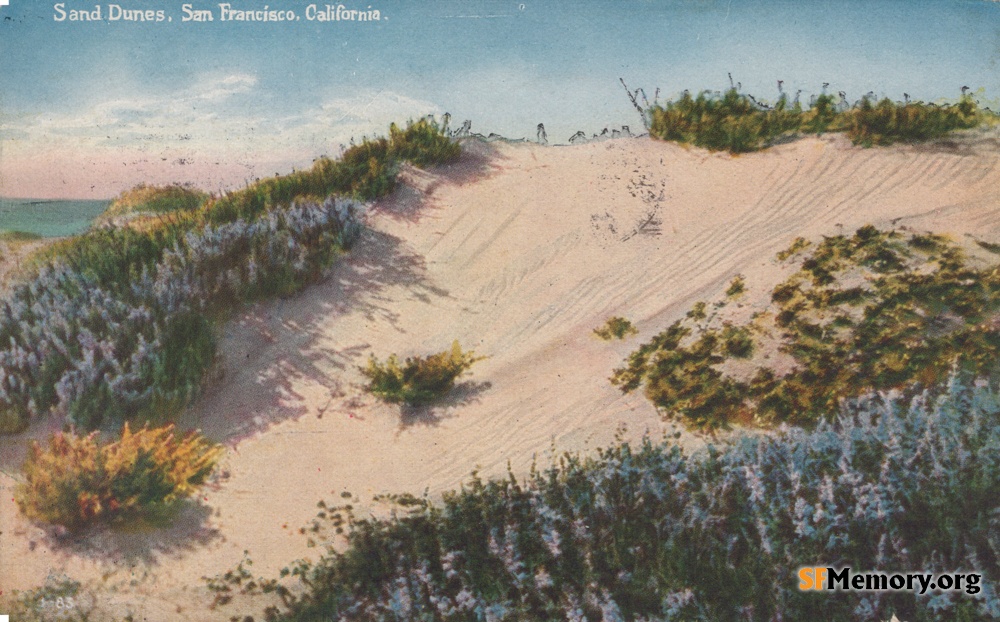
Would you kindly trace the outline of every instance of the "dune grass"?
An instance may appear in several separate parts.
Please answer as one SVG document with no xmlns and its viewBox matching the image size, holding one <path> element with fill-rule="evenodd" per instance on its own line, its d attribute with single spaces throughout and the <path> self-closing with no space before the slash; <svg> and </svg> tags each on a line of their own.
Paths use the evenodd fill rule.
<svg viewBox="0 0 1000 622">
<path fill-rule="evenodd" d="M 964 96 L 957 104 L 944 106 L 908 102 L 900 104 L 886 98 L 876 103 L 867 98 L 845 114 L 846 133 L 853 143 L 861 146 L 888 145 L 899 142 L 920 142 L 941 137 L 955 130 L 970 129 L 980 124 L 984 115 L 970 96 Z"/>
<path fill-rule="evenodd" d="M 788 107 L 787 99 L 782 97 L 773 108 L 764 108 L 732 87 L 719 97 L 703 91 L 693 98 L 687 91 L 678 100 L 655 106 L 648 111 L 650 136 L 664 140 L 692 144 L 715 151 L 729 151 L 733 153 L 743 153 L 757 150 L 781 135 L 799 130 L 801 112 L 797 109 Z"/>
<path fill-rule="evenodd" d="M 192 211 L 198 209 L 210 198 L 209 194 L 189 186 L 178 184 L 155 186 L 141 184 L 117 196 L 100 217 L 98 221 L 106 221 L 116 218 L 127 218 L 133 215 L 150 214 L 162 214 L 166 213 Z"/>
<path fill-rule="evenodd" d="M 251 219 L 271 208 L 302 197 L 322 198 L 332 195 L 350 197 L 360 201 L 368 201 L 385 195 L 392 191 L 398 166 L 405 161 L 423 167 L 453 161 L 460 153 L 460 146 L 447 138 L 438 123 L 432 119 L 425 118 L 408 124 L 402 131 L 394 124 L 390 126 L 390 138 L 364 139 L 360 144 L 350 147 L 337 159 L 325 157 L 317 159 L 310 169 L 259 181 L 245 189 L 208 202 L 203 212 L 204 221 L 215 224 L 232 221 L 238 218 Z"/>
<path fill-rule="evenodd" d="M 0 231 L 0 243 L 22 243 L 38 241 L 44 239 L 41 235 L 34 233 L 25 231 L 13 230 Z"/>
<path fill-rule="evenodd" d="M 900 390 L 908 393 L 941 381 L 956 367 L 981 375 L 991 373 L 1000 352 L 1000 267 L 991 256 L 970 257 L 966 250 L 941 235 L 881 231 L 866 225 L 850 236 L 831 236 L 813 245 L 800 238 L 777 257 L 800 268 L 772 289 L 770 305 L 744 324 L 697 322 L 694 315 L 704 319 L 704 304 L 700 314 L 689 314 L 638 348 L 611 379 L 624 393 L 640 389 L 665 415 L 696 429 L 714 429 L 740 422 L 767 426 L 783 423 L 810 425 L 836 411 L 840 403 L 872 391 Z M 769 345 L 787 357 L 790 369 L 778 369 L 772 361 L 752 357 L 755 351 Z M 735 374 L 729 362 L 748 358 L 752 373 Z"/>
<path fill-rule="evenodd" d="M 867 96 L 852 106 L 825 93 L 817 97 L 805 109 L 798 100 L 790 103 L 785 93 L 773 104 L 764 103 L 732 87 L 721 94 L 704 91 L 693 97 L 688 91 L 676 100 L 654 105 L 645 110 L 650 134 L 654 138 L 699 146 L 714 151 L 744 153 L 766 148 L 784 137 L 832 132 L 845 132 L 854 144 L 868 147 L 903 142 L 918 142 L 938 138 L 956 130 L 973 128 L 987 121 L 995 121 L 995 115 L 980 108 L 972 97 L 964 93 L 956 104 L 941 105 L 919 102 L 895 102 L 887 98 L 876 102 Z"/>
</svg>

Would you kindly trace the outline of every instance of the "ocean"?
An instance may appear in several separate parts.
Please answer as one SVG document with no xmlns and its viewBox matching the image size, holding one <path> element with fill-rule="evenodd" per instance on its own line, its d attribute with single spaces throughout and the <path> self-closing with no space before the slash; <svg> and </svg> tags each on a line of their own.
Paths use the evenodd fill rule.
<svg viewBox="0 0 1000 622">
<path fill-rule="evenodd" d="M 21 231 L 37 234 L 43 237 L 59 237 L 77 234 L 86 230 L 94 219 L 106 209 L 110 202 L 105 200 L 64 200 L 20 199 L 0 198 L 0 231 Z"/>
</svg>

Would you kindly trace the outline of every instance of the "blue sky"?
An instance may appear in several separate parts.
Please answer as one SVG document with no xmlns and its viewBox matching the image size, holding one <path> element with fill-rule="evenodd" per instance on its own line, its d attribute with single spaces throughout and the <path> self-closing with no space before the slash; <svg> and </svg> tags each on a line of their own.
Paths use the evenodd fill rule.
<svg viewBox="0 0 1000 622">
<path fill-rule="evenodd" d="M 309 22 L 304 15 L 310 0 L 229 0 L 233 8 L 293 9 L 301 21 L 251 24 L 219 21 L 218 2 L 188 2 L 214 12 L 213 23 L 183 23 L 182 0 L 64 0 L 64 10 L 103 8 L 101 22 L 58 22 L 50 0 L 14 0 L 0 9 L 0 196 L 104 198 L 139 182 L 193 182 L 212 191 L 241 185 L 249 180 L 307 165 L 316 156 L 334 153 L 353 136 L 385 131 L 389 121 L 448 111 L 458 119 L 472 119 L 474 130 L 532 137 L 537 123 L 544 122 L 551 140 L 564 141 L 578 129 L 597 133 L 606 126 L 641 125 L 618 80 L 670 97 L 685 89 L 720 89 L 728 85 L 728 71 L 747 91 L 773 100 L 779 78 L 790 91 L 818 92 L 825 81 L 854 99 L 869 91 L 897 98 L 954 98 L 962 85 L 984 90 L 986 98 L 1000 97 L 1000 2 L 989 0 L 762 0 L 564 1 L 449 0 L 344 2 L 346 9 L 379 9 L 380 22 Z M 126 9 L 161 10 L 174 21 L 139 23 L 106 20 L 111 3 Z"/>
</svg>

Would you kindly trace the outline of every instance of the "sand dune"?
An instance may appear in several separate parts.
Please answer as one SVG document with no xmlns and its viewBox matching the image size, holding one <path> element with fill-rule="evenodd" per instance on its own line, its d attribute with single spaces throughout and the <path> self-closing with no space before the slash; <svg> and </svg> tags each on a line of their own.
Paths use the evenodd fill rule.
<svg viewBox="0 0 1000 622">
<path fill-rule="evenodd" d="M 368 231 L 324 282 L 291 299 L 261 304 L 238 314 L 222 339 L 221 374 L 182 422 L 232 446 L 219 481 L 169 529 L 139 534 L 104 532 L 75 547 L 55 547 L 18 516 L 8 493 L 0 504 L 0 589 L 37 586 L 52 567 L 78 578 L 108 575 L 107 584 L 123 586 L 114 607 L 163 619 L 226 619 L 236 611 L 206 611 L 208 597 L 197 579 L 229 569 L 249 549 L 257 572 L 269 575 L 294 558 L 310 554 L 297 530 L 315 514 L 317 501 L 349 491 L 364 501 L 379 492 L 437 493 L 458 486 L 474 468 L 487 475 L 526 471 L 535 457 L 543 467 L 557 451 L 586 451 L 612 443 L 621 427 L 626 438 L 659 437 L 668 429 L 652 406 L 639 395 L 622 396 L 606 379 L 638 341 L 604 343 L 590 332 L 613 314 L 631 318 L 645 339 L 685 312 L 694 301 L 716 297 L 735 274 L 744 274 L 752 299 L 766 296 L 780 269 L 773 255 L 797 237 L 851 231 L 864 224 L 906 226 L 1000 241 L 1000 140 L 989 131 L 927 146 L 860 150 L 839 137 L 803 140 L 738 158 L 644 139 L 625 139 L 568 147 L 468 142 L 461 163 L 432 171 L 406 170 L 399 191 L 370 210 Z M 444 405 L 408 410 L 378 403 L 363 392 L 357 367 L 370 356 L 423 354 L 447 348 L 454 338 L 486 357 Z M 15 470 L 18 452 L 4 439 L 4 469 Z M 9 493 L 14 479 L 5 473 L 0 482 Z"/>
</svg>

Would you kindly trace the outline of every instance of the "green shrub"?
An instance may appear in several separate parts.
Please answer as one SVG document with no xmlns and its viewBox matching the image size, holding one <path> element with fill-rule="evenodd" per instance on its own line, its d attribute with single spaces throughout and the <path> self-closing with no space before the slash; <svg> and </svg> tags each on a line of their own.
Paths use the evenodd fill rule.
<svg viewBox="0 0 1000 622">
<path fill-rule="evenodd" d="M 745 292 L 745 282 L 742 276 L 738 275 L 732 279 L 725 293 L 727 298 L 735 298 L 741 295 Z"/>
<path fill-rule="evenodd" d="M 807 248 L 811 245 L 811 242 L 802 237 L 797 237 L 787 249 L 778 252 L 776 256 L 779 261 L 784 261 L 788 259 L 792 256 Z"/>
<path fill-rule="evenodd" d="M 747 359 L 753 356 L 755 347 L 754 340 L 748 327 L 738 327 L 731 324 L 725 324 L 721 332 L 720 337 L 722 341 L 722 349 L 728 357 L 740 359 Z"/>
<path fill-rule="evenodd" d="M 604 326 L 594 329 L 594 333 L 603 340 L 609 341 L 613 339 L 617 339 L 621 340 L 632 335 L 638 334 L 638 331 L 628 319 L 616 316 L 608 319 Z"/>
<path fill-rule="evenodd" d="M 691 310 L 687 311 L 686 317 L 696 321 L 707 319 L 707 312 L 706 314 L 707 305 L 704 301 L 699 301 L 694 304 Z"/>
<path fill-rule="evenodd" d="M 359 368 L 369 380 L 368 390 L 385 401 L 391 403 L 400 403 L 417 406 L 430 403 L 447 395 L 454 386 L 456 380 L 476 362 L 485 358 L 475 356 L 473 351 L 463 352 L 458 341 L 454 341 L 451 349 L 425 357 L 408 357 L 401 366 L 395 354 L 389 356 L 385 363 L 380 362 L 372 355 L 366 367 Z"/>
<path fill-rule="evenodd" d="M 223 449 L 192 432 L 178 439 L 172 426 L 157 428 L 144 427 L 133 433 L 126 423 L 118 440 L 105 444 L 99 443 L 96 433 L 80 437 L 70 433 L 52 435 L 45 450 L 35 441 L 23 468 L 24 480 L 14 493 L 19 510 L 28 518 L 76 530 L 96 522 L 137 515 L 161 507 L 193 493 L 209 476 Z"/>
<path fill-rule="evenodd" d="M 831 95 L 824 93 L 815 98 L 808 111 L 802 112 L 800 123 L 800 131 L 807 134 L 821 134 L 831 131 L 843 131 L 843 117 L 837 110 L 835 98 Z"/>
<path fill-rule="evenodd" d="M 29 422 L 28 413 L 19 409 L 8 407 L 0 407 L 0 435 L 17 434 L 27 429 Z"/>
</svg>

